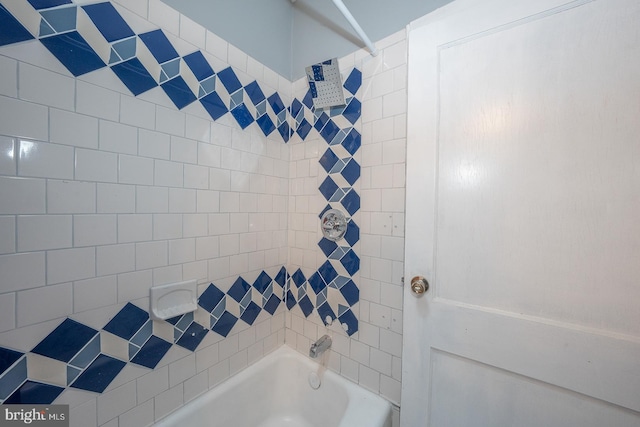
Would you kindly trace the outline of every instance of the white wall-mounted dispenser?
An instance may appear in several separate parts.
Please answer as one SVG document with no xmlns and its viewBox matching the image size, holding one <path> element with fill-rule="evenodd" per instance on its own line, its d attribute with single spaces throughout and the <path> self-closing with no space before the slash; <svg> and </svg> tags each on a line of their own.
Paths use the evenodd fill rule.
<svg viewBox="0 0 640 427">
<path fill-rule="evenodd" d="M 150 287 L 150 312 L 152 320 L 164 320 L 197 310 L 197 284 L 195 279 L 187 281 Z"/>
</svg>

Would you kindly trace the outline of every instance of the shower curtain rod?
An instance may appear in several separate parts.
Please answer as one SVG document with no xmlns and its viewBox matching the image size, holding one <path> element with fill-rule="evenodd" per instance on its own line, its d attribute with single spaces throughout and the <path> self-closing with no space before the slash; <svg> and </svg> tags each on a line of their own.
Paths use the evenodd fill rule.
<svg viewBox="0 0 640 427">
<path fill-rule="evenodd" d="M 348 21 L 352 27 L 357 33 L 365 44 L 369 50 L 372 56 L 377 56 L 378 52 L 373 44 L 364 31 L 355 19 L 348 9 L 341 0 L 332 0 L 335 5 L 343 15 Z M 297 0 L 291 0 L 292 4 Z"/>
<path fill-rule="evenodd" d="M 353 16 L 344 4 L 342 0 L 332 0 L 336 7 L 337 7 L 360 37 L 365 44 L 369 50 L 372 56 L 376 56 L 378 53 L 378 51 Z"/>
</svg>

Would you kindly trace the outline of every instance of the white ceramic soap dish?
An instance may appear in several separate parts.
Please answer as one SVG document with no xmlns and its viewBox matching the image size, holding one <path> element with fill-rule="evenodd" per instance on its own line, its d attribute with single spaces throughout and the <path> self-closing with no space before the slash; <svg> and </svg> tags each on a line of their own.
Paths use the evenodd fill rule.
<svg viewBox="0 0 640 427">
<path fill-rule="evenodd" d="M 187 281 L 156 286 L 150 288 L 150 312 L 152 320 L 164 320 L 178 316 L 186 313 L 195 311 L 197 308 L 197 288 L 196 279 Z"/>
</svg>

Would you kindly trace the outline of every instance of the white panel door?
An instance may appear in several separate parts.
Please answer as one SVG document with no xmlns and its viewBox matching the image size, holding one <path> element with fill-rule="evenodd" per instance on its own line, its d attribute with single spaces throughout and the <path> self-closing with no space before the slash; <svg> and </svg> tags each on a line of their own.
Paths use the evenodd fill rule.
<svg viewBox="0 0 640 427">
<path fill-rule="evenodd" d="M 401 423 L 403 427 L 598 426 L 640 426 L 640 0 L 458 0 L 410 25 L 409 40 L 406 283 L 419 274 L 429 279 L 431 290 L 417 298 L 406 285 L 405 294 Z"/>
</svg>

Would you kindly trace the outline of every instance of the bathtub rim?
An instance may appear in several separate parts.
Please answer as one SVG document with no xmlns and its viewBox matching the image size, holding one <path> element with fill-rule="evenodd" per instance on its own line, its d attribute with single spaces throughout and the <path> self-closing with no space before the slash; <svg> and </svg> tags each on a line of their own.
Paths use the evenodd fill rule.
<svg viewBox="0 0 640 427">
<path fill-rule="evenodd" d="M 308 358 L 288 345 L 284 343 L 255 362 L 237 373 L 222 381 L 173 411 L 154 421 L 152 426 L 167 427 L 165 423 L 171 418 L 179 418 L 181 414 L 189 410 L 197 410 L 205 406 L 219 396 L 250 378 L 263 369 L 283 358 L 294 358 L 311 372 L 316 372 L 320 364 Z M 337 427 L 350 427 L 355 425 L 364 414 L 379 426 L 390 427 L 392 415 L 392 404 L 381 396 L 373 392 L 327 368 L 322 372 L 322 380 L 334 381 L 345 387 L 350 399 L 354 397 L 362 397 L 362 400 L 371 404 L 362 409 L 363 405 L 349 405 L 347 411 Z"/>
</svg>

